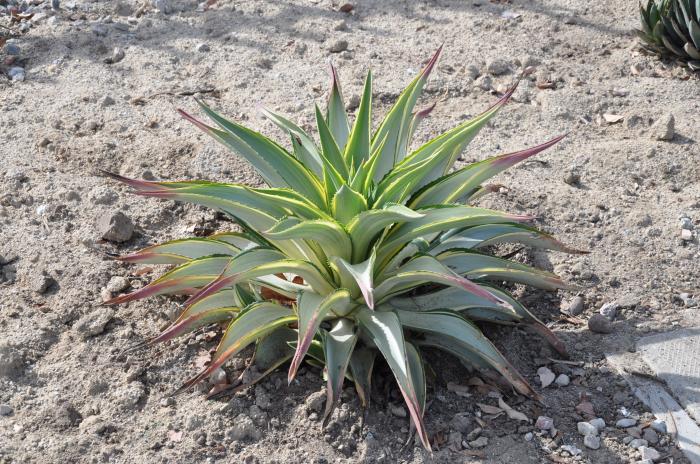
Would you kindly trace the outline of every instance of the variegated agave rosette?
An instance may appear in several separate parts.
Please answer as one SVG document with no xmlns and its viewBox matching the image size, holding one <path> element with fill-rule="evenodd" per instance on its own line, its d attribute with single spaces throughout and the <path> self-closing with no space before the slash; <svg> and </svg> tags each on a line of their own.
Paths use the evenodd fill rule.
<svg viewBox="0 0 700 464">
<path fill-rule="evenodd" d="M 147 344 L 166 341 L 212 324 L 223 323 L 227 326 L 209 366 L 182 386 L 181 391 L 204 379 L 247 346 L 256 343 L 256 362 L 263 362 L 268 372 L 288 361 L 290 383 L 304 359 L 325 366 L 328 396 L 324 418 L 330 417 L 346 378 L 353 381 L 363 406 L 368 406 L 374 361 L 380 354 L 393 372 L 423 446 L 431 448 L 423 422 L 426 394 L 422 348 L 442 349 L 472 367 L 498 371 L 520 394 L 539 399 L 538 394 L 483 334 L 473 321 L 527 325 L 541 334 L 560 352 L 566 351 L 554 334 L 498 284 L 511 281 L 554 291 L 567 286 L 554 274 L 484 252 L 489 246 L 506 242 L 576 253 L 547 234 L 527 225 L 533 218 L 468 205 L 494 188 L 484 183 L 494 175 L 556 144 L 562 136 L 532 148 L 491 158 L 452 171 L 458 156 L 494 115 L 506 104 L 515 86 L 489 109 L 413 150 L 409 150 L 412 134 L 431 109 L 413 111 L 440 53 L 439 49 L 420 74 L 408 85 L 373 134 L 371 130 L 372 76 L 368 72 L 361 101 L 351 127 L 335 71 L 326 113 L 315 107 L 319 141 L 279 114 L 265 111 L 267 117 L 291 136 L 291 151 L 258 133 L 224 118 L 199 101 L 200 108 L 218 127 L 211 127 L 180 110 L 183 117 L 250 162 L 270 188 L 202 181 L 150 182 L 110 175 L 132 187 L 140 195 L 190 202 L 223 211 L 240 227 L 240 232 L 218 233 L 208 237 L 175 240 L 119 258 L 125 262 L 175 265 L 173 269 L 143 288 L 108 301 L 113 305 L 151 296 L 181 293 L 191 294 L 177 320 Z"/>
<path fill-rule="evenodd" d="M 641 29 L 635 31 L 642 41 L 642 48 L 651 53 L 664 56 L 672 56 L 684 63 L 693 71 L 700 71 L 700 0 L 647 0 L 646 5 L 641 2 L 639 6 L 641 23 Z"/>
</svg>

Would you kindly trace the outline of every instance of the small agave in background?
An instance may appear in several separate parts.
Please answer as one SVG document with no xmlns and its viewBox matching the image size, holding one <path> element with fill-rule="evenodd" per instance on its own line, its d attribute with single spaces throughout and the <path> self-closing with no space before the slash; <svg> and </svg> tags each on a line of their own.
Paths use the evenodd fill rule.
<svg viewBox="0 0 700 464">
<path fill-rule="evenodd" d="M 700 70 L 700 0 L 647 0 L 646 6 L 640 3 L 640 11 L 642 30 L 635 30 L 642 40 L 642 47 L 649 52 L 663 56 L 674 56 L 694 71 Z"/>
<path fill-rule="evenodd" d="M 190 295 L 176 321 L 145 345 L 163 342 L 215 323 L 227 326 L 209 366 L 183 385 L 180 392 L 203 380 L 251 344 L 255 344 L 255 361 L 266 374 L 289 361 L 288 379 L 291 383 L 303 361 L 323 367 L 327 383 L 326 422 L 335 407 L 346 379 L 353 382 L 364 408 L 369 402 L 373 368 L 377 359 L 386 360 L 406 403 L 413 424 L 425 448 L 431 448 L 423 420 L 426 401 L 426 380 L 422 350 L 442 349 L 475 369 L 497 371 L 519 393 L 539 400 L 539 396 L 473 322 L 478 321 L 527 326 L 541 334 L 563 355 L 566 351 L 557 336 L 498 284 L 505 282 L 525 284 L 549 290 L 568 287 L 556 275 L 486 252 L 499 243 L 513 243 L 566 252 L 576 252 L 528 224 L 534 218 L 472 206 L 473 201 L 497 189 L 484 182 L 506 169 L 556 144 L 562 136 L 531 148 L 494 157 L 454 170 L 454 163 L 474 137 L 509 100 L 515 86 L 489 109 L 411 151 L 411 137 L 433 107 L 415 111 L 416 103 L 440 53 L 439 49 L 419 75 L 410 83 L 376 129 L 371 132 L 372 76 L 368 73 L 354 123 L 350 123 L 335 70 L 326 112 L 315 107 L 318 140 L 284 117 L 267 110 L 265 115 L 289 135 L 291 150 L 242 125 L 229 121 L 199 101 L 200 108 L 218 127 L 208 125 L 181 111 L 184 118 L 250 162 L 270 188 L 200 181 L 150 182 L 110 175 L 132 187 L 139 195 L 189 202 L 213 208 L 227 214 L 241 231 L 171 241 L 119 258 L 125 262 L 175 265 L 173 269 L 143 288 L 109 301 L 112 305 L 146 297 L 182 293 Z"/>
</svg>

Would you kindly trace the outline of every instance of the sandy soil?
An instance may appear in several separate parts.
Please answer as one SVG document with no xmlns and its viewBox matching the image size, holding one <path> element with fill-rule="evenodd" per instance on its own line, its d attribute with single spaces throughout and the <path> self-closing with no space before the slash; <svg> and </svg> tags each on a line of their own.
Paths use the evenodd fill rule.
<svg viewBox="0 0 700 464">
<path fill-rule="evenodd" d="M 20 48 L 13 64 L 5 44 L 0 85 L 0 415 L 0 462 L 490 462 L 566 462 L 611 463 L 639 461 L 641 453 L 626 444 L 635 435 L 653 438 L 646 428 L 652 416 L 604 361 L 603 353 L 634 349 L 635 339 L 644 334 L 697 324 L 700 250 L 695 229 L 700 221 L 700 82 L 679 66 L 639 54 L 631 29 L 637 25 L 636 1 L 513 0 L 353 1 L 354 11 L 344 14 L 335 1 L 220 1 L 204 12 L 192 1 L 155 2 L 167 12 L 129 1 L 63 2 L 58 12 L 40 0 L 27 2 L 36 16 L 9 42 Z M 102 168 L 133 177 L 168 179 L 202 178 L 261 184 L 250 168 L 178 117 L 176 107 L 197 111 L 191 95 L 200 95 L 225 114 L 283 140 L 256 108 L 267 105 L 308 126 L 313 122 L 313 105 L 326 99 L 328 60 L 337 64 L 347 98 L 358 94 L 366 68 L 373 67 L 379 115 L 442 42 L 446 50 L 422 102 L 438 105 L 417 136 L 419 143 L 489 106 L 525 65 L 537 68 L 499 117 L 474 141 L 461 160 L 466 162 L 535 144 L 567 131 L 570 135 L 556 147 L 499 178 L 509 189 L 481 204 L 539 216 L 541 226 L 572 245 L 592 251 L 585 256 L 530 252 L 520 258 L 545 266 L 586 287 L 584 313 L 572 319 L 559 313 L 574 294 L 521 291 L 525 302 L 565 340 L 578 366 L 553 362 L 554 354 L 535 334 L 487 326 L 486 331 L 536 387 L 541 365 L 571 377 L 569 386 L 540 388 L 545 405 L 510 396 L 506 399 L 533 422 L 481 417 L 477 403 L 497 403 L 474 389 L 467 398 L 447 389 L 448 382 L 466 383 L 470 374 L 449 358 L 429 356 L 435 375 L 430 384 L 426 423 L 437 450 L 431 458 L 415 443 L 405 446 L 410 423 L 402 416 L 396 391 L 380 368 L 365 421 L 352 387 L 347 384 L 342 406 L 324 431 L 317 416 L 324 400 L 321 375 L 310 367 L 288 388 L 284 371 L 232 398 L 208 402 L 202 389 L 168 400 L 166 396 L 194 371 L 197 357 L 215 345 L 215 333 L 204 333 L 175 344 L 124 355 L 121 350 L 158 331 L 174 315 L 179 301 L 161 298 L 108 309 L 101 305 L 108 282 L 119 291 L 115 276 L 126 277 L 131 288 L 145 284 L 162 270 L 144 273 L 109 258 L 158 241 L 231 228 L 223 217 L 201 208 L 135 197 L 97 173 Z M 589 418 L 577 407 L 586 397 L 607 424 L 598 450 L 585 447 L 576 423 Z M 121 210 L 137 226 L 132 238 L 121 245 L 100 240 L 100 221 Z M 585 321 L 609 301 L 619 305 L 609 334 L 590 332 Z M 654 445 L 665 462 L 686 462 L 672 441 L 662 433 Z M 553 419 L 557 434 L 539 430 L 533 421 L 542 415 Z M 487 446 L 464 450 L 478 426 Z M 625 430 L 615 425 L 626 413 L 641 425 Z M 232 379 L 241 372 L 244 357 L 226 366 Z M 670 115 L 676 119 L 672 140 L 662 140 Z M 6 78 L 14 66 L 25 69 L 24 80 Z M 10 26 L 6 8 L 0 10 L 0 24 Z M 691 236 L 681 239 L 681 217 Z"/>
</svg>

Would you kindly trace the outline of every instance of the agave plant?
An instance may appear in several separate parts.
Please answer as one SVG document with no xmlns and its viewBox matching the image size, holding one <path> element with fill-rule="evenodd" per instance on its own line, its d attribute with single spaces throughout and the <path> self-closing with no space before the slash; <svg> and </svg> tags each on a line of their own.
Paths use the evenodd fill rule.
<svg viewBox="0 0 700 464">
<path fill-rule="evenodd" d="M 475 136 L 507 102 L 515 86 L 489 109 L 411 151 L 410 143 L 417 126 L 433 108 L 414 111 L 419 96 L 440 54 L 440 49 L 402 93 L 373 134 L 371 130 L 372 78 L 368 72 L 361 101 L 351 127 L 335 70 L 331 68 L 332 84 L 326 112 L 315 109 L 319 141 L 284 117 L 267 110 L 265 116 L 290 135 L 290 150 L 250 129 L 222 117 L 199 100 L 200 108 L 218 127 L 210 126 L 181 111 L 183 118 L 248 160 L 270 188 L 200 181 L 150 182 L 110 175 L 132 187 L 140 195 L 195 203 L 223 211 L 241 230 L 167 242 L 120 258 L 125 262 L 175 265 L 173 269 L 143 288 L 109 301 L 112 305 L 151 296 L 181 293 L 190 295 L 176 321 L 145 345 L 165 341 L 211 324 L 222 323 L 227 326 L 209 366 L 184 384 L 181 391 L 204 379 L 247 346 L 256 344 L 255 358 L 271 370 L 288 361 L 290 383 L 304 360 L 323 366 L 327 382 L 326 421 L 338 401 L 345 378 L 353 381 L 363 407 L 369 403 L 372 372 L 376 357 L 381 355 L 392 371 L 423 445 L 430 448 L 423 421 L 427 389 L 421 350 L 435 347 L 455 356 L 471 367 L 499 372 L 517 392 L 535 398 L 540 397 L 475 324 L 474 320 L 528 326 L 543 335 L 562 354 L 565 348 L 553 333 L 498 284 L 514 282 L 552 290 L 567 287 L 556 275 L 486 252 L 505 242 L 576 253 L 547 234 L 527 225 L 533 218 L 468 205 L 494 188 L 484 182 L 503 170 L 556 144 L 562 137 L 523 151 L 501 155 L 454 170 L 456 159 Z"/>
<path fill-rule="evenodd" d="M 687 63 L 688 67 L 695 71 L 700 70 L 700 0 L 647 0 L 645 8 L 640 2 L 640 12 L 642 29 L 636 31 L 642 41 L 643 48 L 650 52 L 661 55 L 672 55 Z"/>
</svg>

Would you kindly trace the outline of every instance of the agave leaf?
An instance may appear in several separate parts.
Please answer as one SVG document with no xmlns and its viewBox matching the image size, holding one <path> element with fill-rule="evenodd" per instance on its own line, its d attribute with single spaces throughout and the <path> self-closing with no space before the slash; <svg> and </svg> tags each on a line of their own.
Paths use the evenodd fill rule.
<svg viewBox="0 0 700 464">
<path fill-rule="evenodd" d="M 105 303 L 109 305 L 122 303 L 157 295 L 183 293 L 192 293 L 196 289 L 206 285 L 218 277 L 233 259 L 227 256 L 220 257 L 206 257 L 193 260 L 170 271 L 146 286 L 131 293 L 113 298 Z M 272 252 L 272 250 L 265 250 L 265 252 Z"/>
<path fill-rule="evenodd" d="M 184 317 L 189 317 L 189 316 L 212 310 L 231 307 L 238 307 L 238 308 L 247 306 L 241 299 L 237 289 L 233 288 L 228 288 L 199 301 L 197 304 L 191 305 L 184 310 L 178 317 L 178 321 Z"/>
<path fill-rule="evenodd" d="M 389 262 L 382 270 L 386 275 L 394 271 L 411 258 L 418 254 L 426 254 L 430 249 L 430 243 L 421 238 L 418 238 L 413 240 L 400 250 Z"/>
<path fill-rule="evenodd" d="M 360 399 L 363 408 L 368 408 L 370 403 L 371 395 L 371 379 L 376 355 L 376 351 L 363 346 L 354 350 L 351 356 L 349 365 L 355 385 L 356 390 Z"/>
<path fill-rule="evenodd" d="M 452 338 L 444 337 L 442 334 L 426 333 L 420 338 L 415 341 L 420 346 L 425 346 L 439 349 L 451 354 L 460 360 L 464 366 L 471 370 L 475 369 L 480 370 L 494 370 L 491 365 L 464 344 L 459 342 Z"/>
<path fill-rule="evenodd" d="M 118 259 L 126 262 L 156 264 L 181 264 L 196 258 L 214 255 L 225 255 L 233 257 L 239 253 L 240 249 L 234 246 L 229 243 L 208 238 L 191 238 L 170 241 L 162 244 L 147 247 L 135 253 L 119 257 Z"/>
<path fill-rule="evenodd" d="M 333 221 L 311 220 L 303 221 L 293 217 L 289 217 L 279 222 L 272 228 L 264 232 L 264 236 L 269 239 L 274 241 L 287 240 L 311 240 L 317 242 L 328 255 L 341 257 L 348 260 L 352 255 L 353 244 L 349 235 L 339 224 Z"/>
<path fill-rule="evenodd" d="M 365 197 L 347 185 L 343 185 L 336 193 L 332 200 L 331 209 L 334 217 L 339 223 L 345 225 L 349 223 L 354 217 L 368 209 L 368 206 Z"/>
<path fill-rule="evenodd" d="M 382 302 L 395 294 L 401 293 L 430 282 L 461 288 L 467 291 L 497 304 L 507 304 L 492 294 L 485 288 L 455 273 L 430 255 L 423 255 L 415 258 L 399 268 L 394 272 L 386 276 L 374 290 L 374 296 L 377 302 Z"/>
<path fill-rule="evenodd" d="M 196 100 L 204 112 L 224 130 L 215 129 L 202 123 L 180 110 L 181 114 L 187 119 L 228 147 L 237 152 L 253 165 L 270 187 L 289 187 L 305 196 L 314 204 L 320 207 L 324 205 L 323 191 L 318 178 L 299 161 L 277 144 L 256 132 L 226 119 L 217 114 L 201 101 Z"/>
<path fill-rule="evenodd" d="M 341 289 L 336 291 L 325 297 L 311 292 L 302 292 L 297 299 L 297 308 L 299 321 L 298 342 L 290 367 L 288 375 L 289 384 L 293 380 L 300 365 L 309 347 L 323 320 L 332 313 L 339 314 L 345 314 L 351 301 L 349 290 Z"/>
<path fill-rule="evenodd" d="M 404 89 L 394 105 L 389 111 L 375 133 L 372 139 L 372 153 L 379 150 L 380 154 L 373 180 L 378 181 L 398 163 L 405 157 L 407 142 L 410 138 L 414 124 L 412 112 L 425 84 L 441 53 L 442 47 L 441 45 L 419 75 Z"/>
<path fill-rule="evenodd" d="M 434 255 L 450 249 L 460 248 L 465 249 L 477 249 L 502 243 L 518 243 L 537 248 L 552 250 L 575 254 L 582 254 L 587 253 L 567 246 L 550 235 L 536 229 L 520 224 L 488 224 L 469 228 L 443 239 L 437 239 L 429 252 Z"/>
<path fill-rule="evenodd" d="M 262 109 L 263 114 L 281 129 L 289 133 L 294 138 L 300 141 L 299 151 L 294 151 L 298 158 L 304 165 L 312 170 L 316 175 L 320 175 L 322 166 L 318 149 L 312 138 L 302 129 L 294 123 L 282 116 L 275 113 L 268 109 Z"/>
<path fill-rule="evenodd" d="M 230 264 L 218 277 L 187 300 L 186 304 L 193 304 L 208 296 L 217 292 L 222 289 L 230 287 L 235 284 L 256 279 L 262 277 L 282 273 L 288 273 L 300 277 L 317 293 L 325 294 L 333 291 L 333 285 L 327 278 L 316 266 L 309 262 L 300 260 L 283 259 L 274 261 L 267 261 L 259 260 L 257 256 L 248 257 L 244 260 L 240 258 L 247 253 L 243 252 L 237 257 L 231 260 Z"/>
<path fill-rule="evenodd" d="M 486 279 L 491 280 L 502 280 L 519 283 L 549 290 L 572 288 L 561 280 L 558 276 L 552 273 L 534 268 L 514 261 L 483 254 L 472 250 L 461 250 L 457 249 L 445 251 L 437 255 L 437 260 L 457 274 L 462 275 L 472 280 Z"/>
<path fill-rule="evenodd" d="M 436 165 L 430 164 L 431 170 L 426 175 L 421 175 L 421 179 L 417 186 L 419 188 L 429 183 L 435 179 L 447 173 L 463 150 L 486 124 L 508 101 L 517 87 L 517 83 L 508 90 L 500 100 L 484 112 L 474 118 L 463 123 L 428 142 L 405 158 L 392 172 L 392 176 L 397 176 L 413 165 L 425 162 L 431 158 L 439 161 Z M 389 180 L 384 178 L 383 183 Z"/>
<path fill-rule="evenodd" d="M 422 237 L 431 241 L 437 233 L 456 228 L 462 228 L 480 225 L 513 222 L 521 222 L 531 220 L 531 216 L 510 215 L 504 212 L 480 208 L 457 205 L 448 205 L 444 206 L 416 210 L 424 217 L 393 227 L 381 243 L 378 253 L 379 262 L 383 263 L 390 258 L 405 244 L 418 237 Z"/>
<path fill-rule="evenodd" d="M 369 258 L 362 263 L 352 264 L 337 256 L 332 257 L 331 261 L 336 271 L 340 276 L 341 284 L 346 287 L 352 290 L 357 289 L 357 291 L 352 292 L 352 297 L 357 299 L 358 293 L 361 293 L 367 305 L 371 310 L 374 306 L 374 297 L 373 278 L 375 258 L 376 256 L 373 250 Z"/>
<path fill-rule="evenodd" d="M 481 358 L 505 377 L 519 393 L 540 400 L 539 396 L 528 383 L 511 365 L 488 339 L 483 335 L 479 329 L 455 312 L 449 311 L 437 311 L 419 312 L 395 310 L 401 324 L 416 330 L 433 333 L 450 339 L 461 344 Z"/>
<path fill-rule="evenodd" d="M 354 124 L 344 151 L 344 158 L 351 171 L 353 173 L 370 154 L 370 135 L 372 92 L 372 77 L 370 71 L 367 75 L 362 96 Z"/>
<path fill-rule="evenodd" d="M 416 347 L 411 343 L 405 341 L 405 346 L 407 357 L 407 361 L 408 369 L 412 384 L 415 386 L 416 394 L 421 416 L 424 414 L 426 401 L 426 380 L 422 356 Z"/>
<path fill-rule="evenodd" d="M 221 322 L 234 318 L 240 311 L 240 307 L 223 307 L 201 311 L 185 311 L 180 317 L 157 336 L 148 340 L 147 343 L 150 345 L 171 340 L 184 334 L 192 332 L 202 327 Z"/>
<path fill-rule="evenodd" d="M 524 323 L 540 334 L 563 356 L 568 356 L 564 343 L 534 315 L 516 300 L 507 292 L 499 288 L 483 285 L 493 294 L 502 300 L 507 302 L 509 306 L 499 305 L 475 295 L 464 291 L 460 288 L 452 287 L 427 294 L 411 297 L 405 296 L 389 299 L 388 304 L 394 308 L 411 311 L 428 311 L 442 309 L 448 309 L 461 312 L 470 320 L 503 324 Z"/>
<path fill-rule="evenodd" d="M 323 117 L 320 110 L 317 105 L 315 108 L 315 113 L 323 155 L 330 164 L 339 174 L 341 178 L 346 182 L 349 177 L 349 171 L 342 152 L 333 136 L 331 131 Z"/>
<path fill-rule="evenodd" d="M 688 24 L 688 29 L 691 36 L 696 49 L 700 50 L 700 26 L 697 21 L 700 21 L 700 10 L 698 10 L 698 20 L 691 20 Z M 700 7 L 699 4 L 696 8 Z"/>
<path fill-rule="evenodd" d="M 253 238 L 247 234 L 239 232 L 222 232 L 220 233 L 215 233 L 207 237 L 212 240 L 215 240 L 228 243 L 241 250 L 251 248 L 262 244 L 256 242 Z"/>
<path fill-rule="evenodd" d="M 342 391 L 342 387 L 347 367 L 358 337 L 357 336 L 355 324 L 348 319 L 340 318 L 334 322 L 331 330 L 327 332 L 324 331 L 323 342 L 327 373 L 328 377 L 327 382 L 327 398 L 324 416 L 324 426 L 328 422 Z"/>
<path fill-rule="evenodd" d="M 417 128 L 420 124 L 435 108 L 436 104 L 435 103 L 430 106 L 413 113 L 412 118 L 407 131 L 401 135 L 400 143 L 398 149 L 398 153 L 402 154 L 401 159 L 406 155 L 412 138 Z"/>
<path fill-rule="evenodd" d="M 408 202 L 412 208 L 417 208 L 440 204 L 455 202 L 470 192 L 474 191 L 485 181 L 506 169 L 545 150 L 560 141 L 565 136 L 562 135 L 546 143 L 524 150 L 491 158 L 468 166 L 452 173 L 441 177 L 424 187 Z"/>
<path fill-rule="evenodd" d="M 231 323 L 225 332 L 208 367 L 185 383 L 175 394 L 184 391 L 205 378 L 231 358 L 256 340 L 265 336 L 278 328 L 294 322 L 296 319 L 291 308 L 268 302 L 261 302 L 250 306 Z"/>
<path fill-rule="evenodd" d="M 350 184 L 353 189 L 364 192 L 365 196 L 370 197 L 374 186 L 374 178 L 378 165 L 382 149 L 387 140 L 386 136 L 376 151 L 372 152 L 369 158 L 364 160 L 352 179 Z"/>
<path fill-rule="evenodd" d="M 353 261 L 364 258 L 364 253 L 370 249 L 370 244 L 376 235 L 385 228 L 393 224 L 415 221 L 424 217 L 424 213 L 411 210 L 403 205 L 391 204 L 379 209 L 374 209 L 363 212 L 354 217 L 348 224 L 347 229 L 351 237 L 354 246 Z"/>
<path fill-rule="evenodd" d="M 339 81 L 337 75 L 335 68 L 331 65 L 330 67 L 332 80 L 332 84 L 327 109 L 326 120 L 333 137 L 341 151 L 344 151 L 350 131 L 348 117 L 346 112 Z"/>
<path fill-rule="evenodd" d="M 402 325 L 396 313 L 392 311 L 384 311 L 380 312 L 362 308 L 356 312 L 357 321 L 361 324 L 361 329 L 365 330 L 386 360 L 396 379 L 422 443 L 427 450 L 431 449 L 426 430 L 423 422 L 422 411 L 418 390 L 419 386 L 413 383 L 408 364 Z"/>
</svg>

